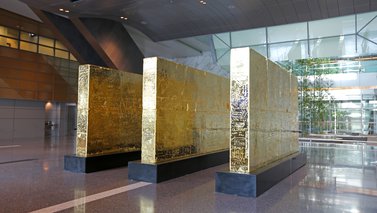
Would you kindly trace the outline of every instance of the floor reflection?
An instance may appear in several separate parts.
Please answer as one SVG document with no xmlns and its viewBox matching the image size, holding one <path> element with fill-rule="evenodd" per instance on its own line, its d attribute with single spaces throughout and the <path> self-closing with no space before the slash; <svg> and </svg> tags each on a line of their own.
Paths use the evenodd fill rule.
<svg viewBox="0 0 377 213">
<path fill-rule="evenodd" d="M 80 189 L 75 189 L 74 192 L 75 203 L 74 210 L 73 208 L 74 213 L 85 213 L 86 211 L 86 198 L 85 200 L 86 194 L 86 190 Z"/>
<path fill-rule="evenodd" d="M 139 204 L 140 208 L 140 212 L 147 213 L 154 213 L 154 208 L 155 210 L 154 204 L 154 200 L 148 197 L 141 195 L 140 198 L 139 202 L 140 202 Z"/>
<path fill-rule="evenodd" d="M 214 182 L 213 178 L 216 171 L 229 169 L 227 164 L 196 173 L 180 178 L 147 187 L 139 191 L 137 196 L 138 204 L 137 212 L 255 212 L 271 213 L 276 212 L 362 212 L 377 212 L 377 204 L 376 167 L 373 162 L 377 161 L 376 148 L 365 144 L 347 145 L 312 143 L 314 144 L 302 144 L 301 151 L 307 153 L 308 161 L 307 165 L 285 179 L 257 198 L 248 198 L 218 193 L 214 193 Z"/>
<path fill-rule="evenodd" d="M 229 170 L 229 164 L 222 165 L 157 184 L 153 184 L 105 198 L 90 202 L 88 196 L 127 185 L 136 183 L 127 179 L 127 168 L 122 168 L 86 174 L 71 173 L 63 170 L 63 156 L 74 152 L 74 137 L 59 139 L 52 137 L 40 140 L 18 140 L 14 142 L 18 147 L 2 149 L 9 151 L 12 163 L 0 164 L 0 198 L 1 212 L 28 212 L 73 200 L 78 200 L 77 206 L 62 212 L 151 212 L 250 212 L 277 213 L 285 212 L 350 212 L 354 213 L 377 212 L 377 178 L 376 173 L 377 147 L 364 144 L 349 144 L 303 143 L 300 150 L 307 153 L 308 164 L 285 179 L 257 198 L 251 198 L 215 193 L 215 172 Z M 22 158 L 35 160 L 14 162 Z M 83 204 L 86 198 L 87 203 Z"/>
<path fill-rule="evenodd" d="M 348 145 L 334 144 L 306 143 L 301 145 L 301 151 L 307 153 L 308 162 L 306 166 L 284 180 L 257 198 L 244 198 L 233 196 L 218 194 L 216 196 L 216 212 L 245 212 L 246 208 L 250 212 L 354 212 L 377 212 L 377 202 L 376 167 L 374 163 L 377 160 L 376 147 L 363 144 Z"/>
<path fill-rule="evenodd" d="M 376 212 L 376 203 L 371 203 L 367 205 L 362 205 L 369 200 L 377 200 L 376 171 L 376 167 L 373 163 L 377 158 L 375 147 L 364 144 L 343 145 L 339 144 L 313 143 L 303 143 L 301 147 L 302 151 L 307 153 L 308 161 L 308 172 L 305 178 L 299 184 L 300 188 L 299 193 L 300 201 L 298 202 L 305 204 L 307 209 L 316 210 L 323 212 Z"/>
</svg>

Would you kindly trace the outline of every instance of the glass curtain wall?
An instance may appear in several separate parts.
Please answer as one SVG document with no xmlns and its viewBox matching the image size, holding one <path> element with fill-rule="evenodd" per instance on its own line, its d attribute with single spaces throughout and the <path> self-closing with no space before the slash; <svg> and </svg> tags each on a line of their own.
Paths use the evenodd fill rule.
<svg viewBox="0 0 377 213">
<path fill-rule="evenodd" d="M 230 59 L 227 54 L 231 48 L 244 47 L 251 47 L 265 56 L 274 61 L 296 60 L 300 59 L 313 58 L 335 57 L 338 58 L 355 57 L 375 55 L 377 52 L 377 12 L 366 13 L 314 21 L 297 23 L 277 26 L 230 32 L 212 35 L 217 62 L 224 67 L 229 67 L 229 63 Z"/>
<path fill-rule="evenodd" d="M 377 61 L 373 60 L 357 60 L 353 59 L 347 60 L 343 59 L 323 58 L 317 59 L 305 59 L 290 61 L 281 61 L 277 63 L 292 71 L 299 78 L 299 91 L 300 129 L 304 135 L 313 133 L 318 134 L 326 133 L 339 134 L 363 134 L 368 135 L 377 133 L 376 119 L 377 113 L 377 82 L 376 78 L 377 66 Z"/>
<path fill-rule="evenodd" d="M 321 20 L 247 30 L 217 34 L 212 35 L 217 63 L 229 71 L 230 49 L 240 47 L 251 47 L 263 55 L 285 67 L 299 77 L 300 129 L 304 135 L 313 134 L 347 134 L 356 135 L 361 134 L 366 135 L 377 134 L 377 12 L 366 13 Z"/>
</svg>

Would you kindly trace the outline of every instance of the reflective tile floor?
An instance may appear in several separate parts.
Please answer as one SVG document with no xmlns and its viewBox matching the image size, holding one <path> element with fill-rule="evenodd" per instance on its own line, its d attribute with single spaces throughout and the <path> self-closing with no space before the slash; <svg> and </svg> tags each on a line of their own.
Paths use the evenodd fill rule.
<svg viewBox="0 0 377 213">
<path fill-rule="evenodd" d="M 352 213 L 365 212 L 377 213 L 377 178 L 376 174 L 377 152 L 377 147 L 362 145 L 340 145 L 317 143 L 303 143 L 301 149 L 307 153 L 308 164 L 257 198 L 248 198 L 216 193 L 214 191 L 214 175 L 216 171 L 226 170 L 229 165 L 222 165 L 158 184 L 145 184 L 127 180 L 127 168 L 122 168 L 87 174 L 80 174 L 63 171 L 63 155 L 73 153 L 73 138 L 56 138 L 55 139 L 15 141 L 14 145 L 18 146 L 7 148 L 0 148 L 0 156 L 4 156 L 0 162 L 0 211 L 5 213 L 34 211 L 47 212 L 62 210 L 61 212 L 144 212 L 148 213 L 159 212 L 269 212 L 348 212 Z"/>
</svg>

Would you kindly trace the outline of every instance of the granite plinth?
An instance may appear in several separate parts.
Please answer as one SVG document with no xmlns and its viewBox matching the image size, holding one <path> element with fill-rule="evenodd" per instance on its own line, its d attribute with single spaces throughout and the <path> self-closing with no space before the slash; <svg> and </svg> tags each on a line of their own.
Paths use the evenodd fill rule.
<svg viewBox="0 0 377 213">
<path fill-rule="evenodd" d="M 232 194 L 247 197 L 256 197 L 262 194 L 269 189 L 288 176 L 293 173 L 298 169 L 306 164 L 306 154 L 302 153 L 298 153 L 300 154 L 295 154 L 266 166 L 259 169 L 252 173 L 245 174 L 241 173 L 225 172 L 216 172 L 216 192 L 219 192 L 227 194 Z"/>
<path fill-rule="evenodd" d="M 157 183 L 189 174 L 192 173 L 229 162 L 229 150 L 198 156 L 166 162 L 159 163 L 155 164 L 146 164 L 139 161 L 135 161 L 129 162 L 128 167 L 128 178 L 134 180 Z"/>
<path fill-rule="evenodd" d="M 118 153 L 105 155 L 85 157 L 82 157 L 74 155 L 64 155 L 64 170 L 80 173 L 88 173 L 93 172 L 110 169 L 120 167 L 127 166 L 128 161 L 132 161 L 137 160 L 141 158 L 141 151 L 133 151 L 135 152 Z"/>
</svg>

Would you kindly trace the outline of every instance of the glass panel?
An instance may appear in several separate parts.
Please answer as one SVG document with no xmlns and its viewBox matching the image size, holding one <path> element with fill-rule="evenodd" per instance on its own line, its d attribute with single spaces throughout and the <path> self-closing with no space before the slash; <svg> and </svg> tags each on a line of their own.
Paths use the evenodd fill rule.
<svg viewBox="0 0 377 213">
<path fill-rule="evenodd" d="M 22 32 L 21 30 L 21 37 L 20 35 L 21 40 L 30 42 L 35 43 L 39 42 L 38 41 L 38 36 L 36 34 L 27 32 Z"/>
<path fill-rule="evenodd" d="M 214 37 L 216 37 L 228 46 L 232 46 L 230 44 L 230 34 L 229 32 L 225 32 L 227 33 L 215 34 Z"/>
<path fill-rule="evenodd" d="M 34 52 L 37 52 L 37 45 L 35 44 L 22 41 L 20 43 L 20 49 L 23 50 Z"/>
<path fill-rule="evenodd" d="M 19 31 L 11 28 L 3 27 L 5 26 L 0 26 L 0 35 L 6 36 L 8 37 L 17 38 L 18 40 Z"/>
<path fill-rule="evenodd" d="M 274 61 L 293 60 L 306 58 L 308 57 L 307 52 L 308 54 L 307 47 L 307 41 L 297 41 L 295 42 L 288 42 L 276 44 L 270 44 L 269 47 L 269 51 L 270 59 Z"/>
<path fill-rule="evenodd" d="M 213 40 L 216 53 L 217 60 L 221 58 L 226 52 L 230 50 L 230 47 L 228 46 L 223 42 L 216 36 L 213 36 Z"/>
<path fill-rule="evenodd" d="M 360 35 L 376 43 L 377 43 L 377 18 L 375 19 L 367 25 L 364 29 L 360 31 L 359 35 Z"/>
<path fill-rule="evenodd" d="M 272 27 L 268 27 L 268 39 L 269 43 L 281 42 L 298 40 L 307 39 L 307 24 L 305 21 L 304 23 L 300 23 L 284 25 L 276 26 Z"/>
<path fill-rule="evenodd" d="M 39 44 L 51 47 L 54 47 L 54 40 L 52 39 L 40 36 L 39 40 Z"/>
<path fill-rule="evenodd" d="M 69 59 L 69 52 L 56 49 L 55 50 L 55 56 L 60 58 Z"/>
<path fill-rule="evenodd" d="M 249 45 L 265 44 L 266 42 L 266 32 L 265 28 L 257 28 L 259 29 L 243 30 L 244 31 L 231 32 L 232 43 L 232 47 L 251 46 Z"/>
<path fill-rule="evenodd" d="M 230 51 L 228 51 L 224 56 L 219 59 L 217 63 L 223 68 L 221 69 L 227 70 L 225 71 L 230 71 Z M 228 75 L 226 76 L 229 76 L 229 72 Z"/>
<path fill-rule="evenodd" d="M 70 60 L 75 61 L 76 61 L 78 60 L 74 57 L 75 56 L 70 53 L 70 57 L 69 55 L 70 59 Z"/>
<path fill-rule="evenodd" d="M 377 12 L 371 12 L 367 13 L 357 14 L 357 30 L 360 31 L 360 29 L 361 29 L 370 21 L 376 16 L 377 16 Z"/>
<path fill-rule="evenodd" d="M 366 56 L 375 55 L 377 52 L 377 45 L 374 43 L 363 38 L 359 36 L 358 36 L 357 40 L 358 50 L 358 55 L 362 56 Z"/>
<path fill-rule="evenodd" d="M 67 49 L 61 42 L 56 40 L 55 47 L 56 48 L 64 50 L 68 50 Z"/>
<path fill-rule="evenodd" d="M 361 66 L 361 71 L 364 72 L 377 72 L 377 58 L 376 56 L 375 60 L 371 60 L 363 61 L 362 62 L 363 58 L 357 59 L 360 60 Z M 373 52 L 376 52 L 377 50 L 377 45 L 375 45 L 376 50 Z"/>
<path fill-rule="evenodd" d="M 377 118 L 377 100 L 374 87 L 377 83 L 374 73 L 369 73 L 362 71 L 369 65 L 358 59 L 342 60 L 337 60 L 329 58 L 312 58 L 307 60 L 287 61 L 283 62 L 285 67 L 287 65 L 292 68 L 294 73 L 300 73 L 304 74 L 299 77 L 299 85 L 305 85 L 302 79 L 307 79 L 312 83 L 314 78 L 313 72 L 317 75 L 316 78 L 323 80 L 317 81 L 325 90 L 330 96 L 332 100 L 326 99 L 320 101 L 328 102 L 323 115 L 319 120 L 312 120 L 307 118 L 315 118 L 316 109 L 309 104 L 305 104 L 304 108 L 300 108 L 300 128 L 306 132 L 313 133 L 332 132 L 336 134 L 377 134 L 377 128 L 376 124 Z M 315 93 L 302 93 L 304 87 L 299 87 L 300 94 L 306 97 L 310 96 L 315 98 Z M 320 82 L 327 82 L 331 83 L 329 87 Z M 310 88 L 314 85 L 311 84 L 305 84 Z M 302 107 L 302 100 L 300 97 L 299 101 Z M 377 62 L 371 60 L 372 64 Z M 361 89 L 369 87 L 371 89 Z M 306 100 L 310 101 L 311 97 Z"/>
<path fill-rule="evenodd" d="M 309 22 L 309 30 L 310 38 L 319 38 L 331 36 L 335 36 L 349 34 L 354 34 L 355 32 L 355 19 L 354 15 L 350 15 L 352 16 L 346 16 L 328 19 Z"/>
<path fill-rule="evenodd" d="M 312 40 L 310 42 L 311 57 L 317 58 L 328 57 L 346 57 L 355 56 L 356 52 L 355 51 L 355 36 L 351 35 L 352 36 L 342 36 L 331 38 L 320 39 Z"/>
<path fill-rule="evenodd" d="M 18 40 L 14 39 L 7 38 L 3 37 L 0 36 L 0 45 L 3 46 L 9 47 L 12 48 L 16 48 L 17 50 L 18 46 Z"/>
<path fill-rule="evenodd" d="M 52 56 L 54 56 L 54 49 L 49 47 L 39 46 L 39 53 L 42 54 Z"/>
<path fill-rule="evenodd" d="M 257 45 L 253 46 L 250 46 L 250 47 L 259 53 L 266 57 L 267 57 L 267 49 L 266 45 Z"/>
</svg>

